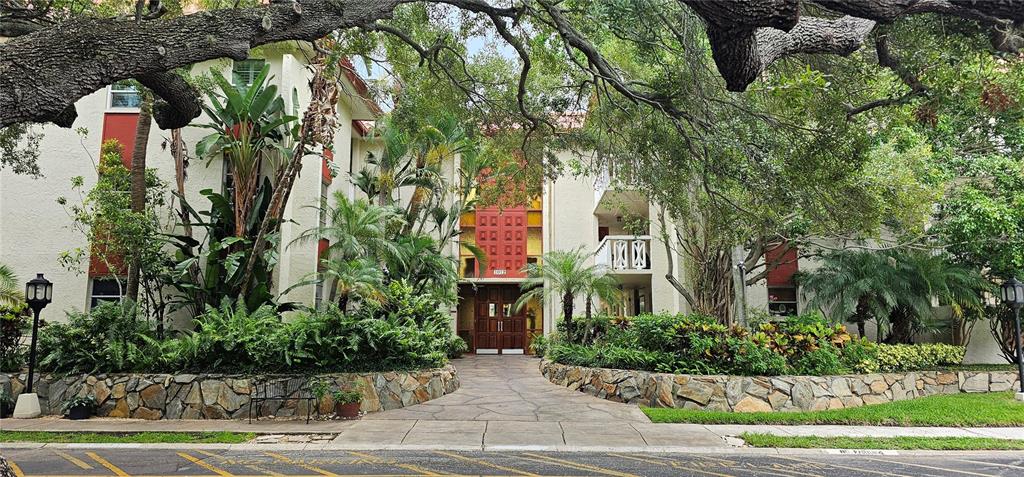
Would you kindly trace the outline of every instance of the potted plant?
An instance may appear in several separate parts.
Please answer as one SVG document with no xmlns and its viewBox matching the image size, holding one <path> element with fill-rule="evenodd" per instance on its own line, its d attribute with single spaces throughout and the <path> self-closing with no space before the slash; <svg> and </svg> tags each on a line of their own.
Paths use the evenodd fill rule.
<svg viewBox="0 0 1024 477">
<path fill-rule="evenodd" d="M 75 420 L 88 419 L 92 414 L 97 404 L 96 398 L 90 394 L 85 396 L 77 396 L 65 402 L 62 407 L 62 414 L 71 420 Z"/>
<path fill-rule="evenodd" d="M 15 407 L 15 403 L 12 397 L 8 393 L 6 389 L 0 389 L 0 418 L 6 418 L 11 416 Z"/>
<path fill-rule="evenodd" d="M 362 393 L 359 386 L 355 385 L 351 389 L 347 390 L 337 389 L 331 393 L 335 404 L 335 412 L 339 417 L 346 418 L 353 418 L 358 417 L 362 398 Z"/>
</svg>

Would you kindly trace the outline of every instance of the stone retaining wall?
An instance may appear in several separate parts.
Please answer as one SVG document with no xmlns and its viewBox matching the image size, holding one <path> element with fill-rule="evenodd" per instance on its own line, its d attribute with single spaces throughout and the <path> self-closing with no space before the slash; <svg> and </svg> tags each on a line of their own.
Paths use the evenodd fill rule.
<svg viewBox="0 0 1024 477">
<path fill-rule="evenodd" d="M 830 376 L 787 376 L 765 377 L 680 375 L 639 371 L 581 367 L 555 363 L 545 359 L 540 362 L 540 372 L 553 383 L 609 400 L 653 407 L 666 407 L 744 412 L 769 411 L 805 411 L 846 408 L 940 394 L 1005 391 L 1018 388 L 1017 373 L 1008 371 L 979 372 L 969 371 L 932 371 Z"/>
<path fill-rule="evenodd" d="M 66 376 L 46 374 L 36 378 L 34 389 L 39 396 L 43 414 L 61 414 L 62 403 L 75 396 L 93 394 L 98 401 L 97 416 L 151 419 L 229 419 L 247 418 L 249 411 L 251 393 L 255 390 L 263 392 L 264 383 L 270 383 L 269 390 L 279 389 L 282 395 L 297 397 L 300 388 L 310 381 L 309 377 L 288 375 L 274 376 L 252 376 L 201 374 L 105 374 Z M 443 368 L 403 372 L 355 373 L 322 375 L 318 378 L 334 381 L 338 387 L 349 386 L 354 382 L 360 382 L 363 398 L 361 409 L 367 413 L 404 407 L 434 399 L 459 389 L 459 381 L 455 368 L 449 365 Z M 260 416 L 292 417 L 306 415 L 306 402 L 293 401 L 268 401 L 258 407 Z M 23 373 L 18 375 L 0 374 L 0 389 L 14 396 L 23 392 L 27 376 Z M 328 395 L 320 404 L 322 413 L 333 410 L 333 400 Z"/>
</svg>

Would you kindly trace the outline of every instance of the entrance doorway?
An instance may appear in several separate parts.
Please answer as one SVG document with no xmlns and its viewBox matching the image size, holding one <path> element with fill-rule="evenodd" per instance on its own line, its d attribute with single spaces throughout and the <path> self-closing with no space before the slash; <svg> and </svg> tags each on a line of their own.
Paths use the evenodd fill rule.
<svg viewBox="0 0 1024 477">
<path fill-rule="evenodd" d="M 483 285 L 478 287 L 475 303 L 474 316 L 474 341 L 476 354 L 524 354 L 526 341 L 526 318 L 525 309 L 516 312 L 514 305 L 520 294 L 519 286 L 514 284 L 504 285 Z"/>
</svg>

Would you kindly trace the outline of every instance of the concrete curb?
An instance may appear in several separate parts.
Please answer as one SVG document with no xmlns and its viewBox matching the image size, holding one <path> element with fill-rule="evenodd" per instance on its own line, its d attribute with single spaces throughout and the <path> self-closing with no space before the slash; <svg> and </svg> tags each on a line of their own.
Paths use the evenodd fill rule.
<svg viewBox="0 0 1024 477">
<path fill-rule="evenodd" d="M 109 450 L 128 449 L 218 450 L 231 452 L 286 451 L 322 452 L 355 450 L 362 451 L 434 451 L 489 452 L 625 453 L 630 454 L 759 455 L 830 455 L 943 456 L 953 455 L 962 456 L 1024 456 L 1024 451 L 979 451 L 893 450 L 848 449 L 800 449 L 778 448 L 726 447 L 632 446 L 621 447 L 607 446 L 523 446 L 407 445 L 381 445 L 347 444 L 154 444 L 120 443 L 92 444 L 21 443 L 6 443 L 0 446 L 0 451 L 34 449 L 105 449 Z"/>
</svg>

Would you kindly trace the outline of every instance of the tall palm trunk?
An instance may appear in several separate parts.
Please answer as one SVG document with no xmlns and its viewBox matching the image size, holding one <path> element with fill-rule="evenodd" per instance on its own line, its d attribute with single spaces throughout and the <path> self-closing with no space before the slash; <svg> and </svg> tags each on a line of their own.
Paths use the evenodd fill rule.
<svg viewBox="0 0 1024 477">
<path fill-rule="evenodd" d="M 145 213 L 146 203 L 146 165 L 147 145 L 150 135 L 153 99 L 150 93 L 144 92 L 137 121 L 134 148 L 132 153 L 130 173 L 130 199 L 131 209 L 134 213 L 141 214 Z M 142 258 L 138 253 L 133 251 L 132 255 L 129 259 L 129 276 L 127 282 L 125 297 L 133 301 L 138 301 L 141 262 Z"/>
<path fill-rule="evenodd" d="M 407 215 L 408 219 L 403 228 L 403 234 L 407 235 L 411 233 L 420 214 L 424 203 L 431 190 L 421 185 L 416 185 L 407 210 Z M 426 165 L 426 154 L 421 153 L 416 155 L 416 170 L 415 175 L 419 178 Z"/>
<path fill-rule="evenodd" d="M 563 314 L 566 325 L 567 332 L 571 339 L 574 329 L 574 324 L 572 320 L 574 309 L 574 295 L 570 292 L 565 292 L 562 298 Z"/>
</svg>

